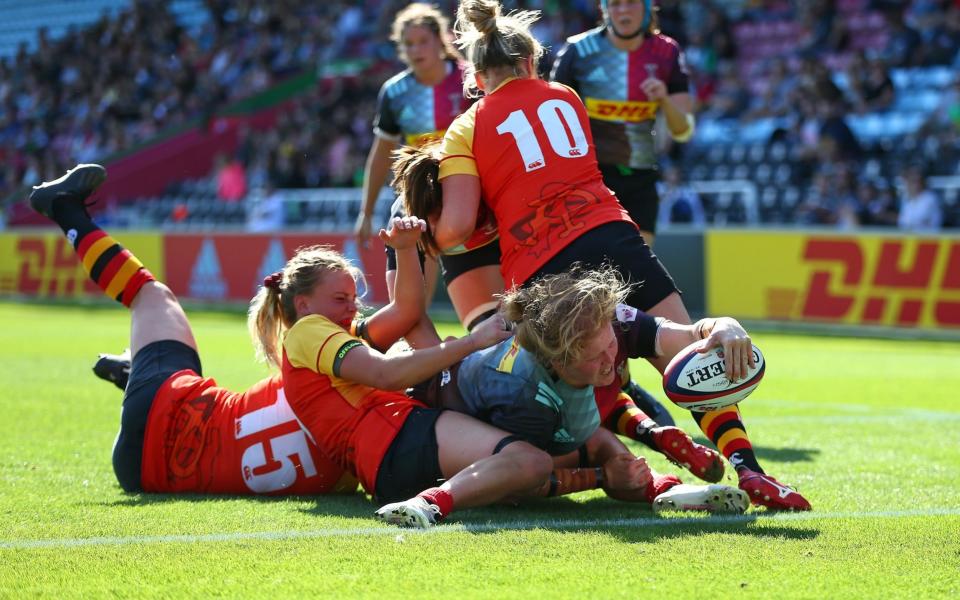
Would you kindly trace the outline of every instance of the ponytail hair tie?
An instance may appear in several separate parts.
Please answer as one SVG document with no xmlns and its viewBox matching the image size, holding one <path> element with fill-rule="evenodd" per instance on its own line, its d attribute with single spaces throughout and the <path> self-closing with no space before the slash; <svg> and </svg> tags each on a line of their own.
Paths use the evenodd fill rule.
<svg viewBox="0 0 960 600">
<path fill-rule="evenodd" d="M 263 284 L 265 288 L 271 289 L 279 293 L 283 275 L 282 271 L 278 271 L 267 276 L 263 280 Z"/>
</svg>

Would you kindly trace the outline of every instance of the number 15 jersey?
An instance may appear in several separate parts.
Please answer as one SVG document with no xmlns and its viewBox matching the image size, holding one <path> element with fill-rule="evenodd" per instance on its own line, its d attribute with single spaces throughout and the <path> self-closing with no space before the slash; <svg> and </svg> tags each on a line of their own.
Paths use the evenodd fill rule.
<svg viewBox="0 0 960 600">
<path fill-rule="evenodd" d="M 509 79 L 455 120 L 444 138 L 440 168 L 440 179 L 456 174 L 476 175 L 480 180 L 483 200 L 494 212 L 500 233 L 501 271 L 508 289 L 512 284 L 522 284 L 563 248 L 591 229 L 612 221 L 631 221 L 613 193 L 604 184 L 598 167 L 585 108 L 576 93 L 566 86 L 537 79 Z M 454 197 L 444 202 L 457 202 Z"/>
<path fill-rule="evenodd" d="M 141 482 L 144 491 L 168 493 L 279 494 L 312 495 L 356 490 L 357 481 L 340 467 L 321 454 L 314 442 L 299 423 L 285 398 L 280 375 L 262 380 L 242 394 L 218 387 L 213 379 L 201 377 L 189 369 L 172 374 L 156 393 L 149 415 L 144 440 Z"/>
</svg>

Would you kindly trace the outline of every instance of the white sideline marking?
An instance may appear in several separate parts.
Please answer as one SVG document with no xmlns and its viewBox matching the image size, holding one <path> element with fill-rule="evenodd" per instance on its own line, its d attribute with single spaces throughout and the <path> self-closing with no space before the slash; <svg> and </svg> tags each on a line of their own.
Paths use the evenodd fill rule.
<svg viewBox="0 0 960 600">
<path fill-rule="evenodd" d="M 273 541 L 370 535 L 383 536 L 395 536 L 400 533 L 425 535 L 430 534 L 485 532 L 502 530 L 558 529 L 565 530 L 616 527 L 641 527 L 665 525 L 720 525 L 770 521 L 805 521 L 878 518 L 887 519 L 933 516 L 960 516 L 960 508 L 950 509 L 928 509 L 870 512 L 818 512 L 730 515 L 726 516 L 663 518 L 649 517 L 614 519 L 535 520 L 442 525 L 428 530 L 402 529 L 389 526 L 270 532 L 242 532 L 193 535 L 174 535 L 74 538 L 0 541 L 0 549 L 36 549 L 143 544 L 230 542 L 253 540 Z"/>
</svg>

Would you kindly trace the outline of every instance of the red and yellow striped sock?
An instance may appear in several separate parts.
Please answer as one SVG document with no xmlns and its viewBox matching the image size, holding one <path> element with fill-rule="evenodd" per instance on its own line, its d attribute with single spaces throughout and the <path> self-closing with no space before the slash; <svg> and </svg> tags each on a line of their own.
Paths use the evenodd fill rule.
<svg viewBox="0 0 960 600">
<path fill-rule="evenodd" d="M 705 435 L 710 439 L 737 470 L 744 468 L 760 473 L 764 472 L 758 463 L 751 444 L 742 422 L 738 407 L 734 406 L 704 413 L 692 412 L 694 418 Z"/>
<path fill-rule="evenodd" d="M 604 420 L 604 426 L 615 433 L 639 441 L 652 449 L 656 450 L 657 448 L 653 441 L 650 431 L 658 425 L 651 418 L 639 409 L 628 394 L 620 392 L 611 410 Z"/>
<path fill-rule="evenodd" d="M 99 228 L 93 228 L 75 241 L 75 249 L 84 268 L 91 278 L 104 292 L 107 296 L 120 302 L 128 307 L 144 284 L 156 279 L 135 256 Z"/>
</svg>

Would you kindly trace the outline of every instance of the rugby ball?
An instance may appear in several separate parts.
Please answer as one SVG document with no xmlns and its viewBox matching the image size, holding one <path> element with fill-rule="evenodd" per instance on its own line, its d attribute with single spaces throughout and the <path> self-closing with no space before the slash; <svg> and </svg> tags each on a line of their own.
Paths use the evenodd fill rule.
<svg viewBox="0 0 960 600">
<path fill-rule="evenodd" d="M 663 386 L 666 396 L 677 405 L 690 411 L 705 412 L 734 405 L 744 399 L 758 386 L 765 372 L 765 359 L 756 345 L 752 346 L 756 366 L 748 369 L 747 376 L 735 382 L 729 381 L 725 375 L 724 350 L 717 346 L 702 354 L 693 349 L 701 342 L 694 342 L 676 355 L 668 365 L 663 374 Z"/>
</svg>

